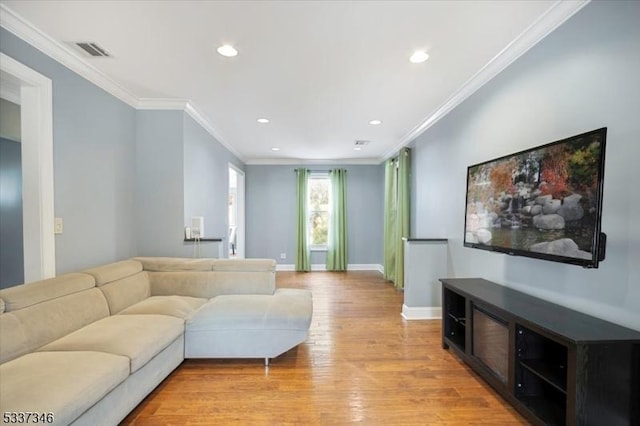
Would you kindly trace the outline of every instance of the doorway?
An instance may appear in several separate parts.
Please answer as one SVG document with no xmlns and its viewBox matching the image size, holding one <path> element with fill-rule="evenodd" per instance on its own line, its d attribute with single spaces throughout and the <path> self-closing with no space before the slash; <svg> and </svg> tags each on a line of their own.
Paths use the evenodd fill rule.
<svg viewBox="0 0 640 426">
<path fill-rule="evenodd" d="M 6 97 L 13 98 L 13 103 L 20 105 L 20 153 L 22 188 L 21 194 L 22 202 L 23 282 L 29 282 L 55 276 L 54 202 L 53 167 L 52 91 L 52 84 L 51 80 L 5 54 L 0 53 L 0 85 Z M 11 246 L 6 249 L 16 251 L 17 247 Z"/>
<path fill-rule="evenodd" d="M 245 258 L 245 212 L 244 208 L 245 204 L 245 176 L 243 171 L 229 163 L 228 209 L 228 258 Z"/>
<path fill-rule="evenodd" d="M 24 283 L 23 215 L 22 196 L 21 121 L 20 116 L 20 109 L 19 82 L 12 77 L 0 71 L 0 272 L 0 289 Z"/>
</svg>

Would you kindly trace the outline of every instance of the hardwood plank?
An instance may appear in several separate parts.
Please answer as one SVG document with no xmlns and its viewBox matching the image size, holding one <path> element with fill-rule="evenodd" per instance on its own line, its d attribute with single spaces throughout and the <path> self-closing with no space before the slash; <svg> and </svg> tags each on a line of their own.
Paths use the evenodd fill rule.
<svg viewBox="0 0 640 426">
<path fill-rule="evenodd" d="M 123 425 L 202 425 L 221 424 L 256 425 L 345 424 L 358 422 L 370 425 L 524 425 L 528 424 L 517 412 L 455 356 L 441 348 L 440 321 L 404 321 L 400 314 L 404 296 L 376 272 L 356 271 L 344 273 L 317 272 L 313 273 L 278 272 L 278 287 L 308 288 L 313 292 L 314 312 L 309 337 L 305 343 L 271 361 L 269 368 L 265 368 L 262 360 L 186 360 L 123 421 Z"/>
</svg>

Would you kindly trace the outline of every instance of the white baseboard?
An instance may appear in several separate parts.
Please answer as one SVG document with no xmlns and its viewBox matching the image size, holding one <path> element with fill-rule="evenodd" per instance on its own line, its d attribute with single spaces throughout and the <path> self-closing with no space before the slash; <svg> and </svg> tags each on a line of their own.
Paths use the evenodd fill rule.
<svg viewBox="0 0 640 426">
<path fill-rule="evenodd" d="M 295 271 L 295 265 L 291 264 L 277 264 L 276 267 L 276 271 Z"/>
<path fill-rule="evenodd" d="M 402 317 L 407 320 L 423 320 L 442 319 L 442 307 L 409 307 L 403 304 L 402 313 Z"/>
<path fill-rule="evenodd" d="M 349 271 L 377 271 L 382 273 L 382 265 L 376 264 L 348 264 L 347 269 Z M 295 265 L 291 264 L 276 264 L 276 271 L 295 271 Z M 311 264 L 311 271 L 316 272 L 327 271 L 325 264 Z"/>
<path fill-rule="evenodd" d="M 347 268 L 350 271 L 379 271 L 381 267 L 381 265 L 377 264 L 349 264 Z"/>
</svg>

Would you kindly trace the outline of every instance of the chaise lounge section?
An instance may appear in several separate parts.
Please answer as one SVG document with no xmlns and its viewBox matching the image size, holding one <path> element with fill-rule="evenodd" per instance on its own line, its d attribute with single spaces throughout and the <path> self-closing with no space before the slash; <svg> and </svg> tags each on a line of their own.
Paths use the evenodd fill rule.
<svg viewBox="0 0 640 426">
<path fill-rule="evenodd" d="M 186 358 L 264 358 L 266 362 L 303 342 L 307 336 L 312 314 L 312 299 L 309 291 L 296 289 L 275 289 L 275 261 L 265 259 L 230 260 L 214 259 L 137 258 L 6 289 L 0 292 L 0 411 L 10 413 L 30 412 L 45 416 L 55 424 L 117 424 L 151 391 Z"/>
</svg>

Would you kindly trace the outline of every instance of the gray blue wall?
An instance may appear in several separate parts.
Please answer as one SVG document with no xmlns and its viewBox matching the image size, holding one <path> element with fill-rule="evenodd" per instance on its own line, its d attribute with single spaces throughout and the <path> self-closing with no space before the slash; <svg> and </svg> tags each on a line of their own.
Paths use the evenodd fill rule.
<svg viewBox="0 0 640 426">
<path fill-rule="evenodd" d="M 0 51 L 51 79 L 53 83 L 54 197 L 55 216 L 64 218 L 64 233 L 56 236 L 56 268 L 58 274 L 133 256 L 136 251 L 134 195 L 135 165 L 135 110 L 18 38 L 4 29 L 0 29 Z"/>
<path fill-rule="evenodd" d="M 312 170 L 328 170 L 333 167 L 323 166 L 246 165 L 245 169 L 246 175 L 246 207 L 247 257 L 265 257 L 277 259 L 279 264 L 293 264 L 295 260 L 295 239 L 296 183 L 294 170 L 299 167 L 306 167 Z M 348 264 L 382 264 L 383 248 L 382 230 L 383 226 L 384 170 L 382 166 L 371 165 L 337 166 L 347 170 Z M 311 264 L 325 264 L 326 256 L 324 252 L 312 252 Z M 286 259 L 280 259 L 280 253 L 286 253 Z"/>
<path fill-rule="evenodd" d="M 23 231 L 22 192 L 21 143 L 4 138 L 0 138 L 0 262 L 0 289 L 24 282 Z"/>
<path fill-rule="evenodd" d="M 193 245 L 183 242 L 184 230 L 192 215 L 205 215 L 205 231 L 215 237 L 226 237 L 228 168 L 229 161 L 242 168 L 242 163 L 183 111 L 137 111 L 5 30 L 0 28 L 0 51 L 51 79 L 53 84 L 54 216 L 64 218 L 64 233 L 56 236 L 56 269 L 58 274 L 141 255 L 188 256 L 193 255 Z M 201 256 L 218 257 L 218 244 L 202 243 Z"/>
<path fill-rule="evenodd" d="M 637 180 L 640 126 L 640 47 L 640 2 L 592 2 L 415 141 L 413 172 L 414 197 L 412 213 L 415 236 L 449 237 L 452 272 L 459 277 L 482 277 L 614 322 L 640 329 L 640 202 Z M 462 247 L 467 166 L 604 126 L 608 127 L 603 206 L 602 229 L 608 234 L 607 257 L 597 270 L 586 270 L 576 266 L 519 257 L 513 257 Z"/>
<path fill-rule="evenodd" d="M 196 248 L 192 242 L 184 242 L 184 226 L 191 226 L 191 217 L 204 216 L 206 238 L 224 238 L 222 252 L 218 242 L 200 242 L 199 253 L 200 257 L 219 257 L 221 253 L 226 253 L 227 219 L 228 164 L 232 163 L 242 169 L 243 164 L 189 116 L 181 111 L 137 111 L 136 191 L 138 256 L 169 256 L 192 257 Z"/>
<path fill-rule="evenodd" d="M 136 162 L 136 225 L 137 254 L 144 256 L 185 256 L 183 225 L 184 199 L 183 134 L 183 111 L 137 111 Z"/>
<path fill-rule="evenodd" d="M 184 226 L 190 226 L 192 216 L 204 216 L 205 237 L 224 238 L 222 245 L 223 258 L 228 252 L 228 206 L 229 164 L 234 164 L 239 170 L 244 170 L 244 164 L 206 131 L 189 116 L 184 113 Z M 200 248 L 201 256 L 206 257 L 219 257 L 218 244 L 202 242 Z M 189 244 L 189 248 L 193 253 L 193 245 Z"/>
</svg>

